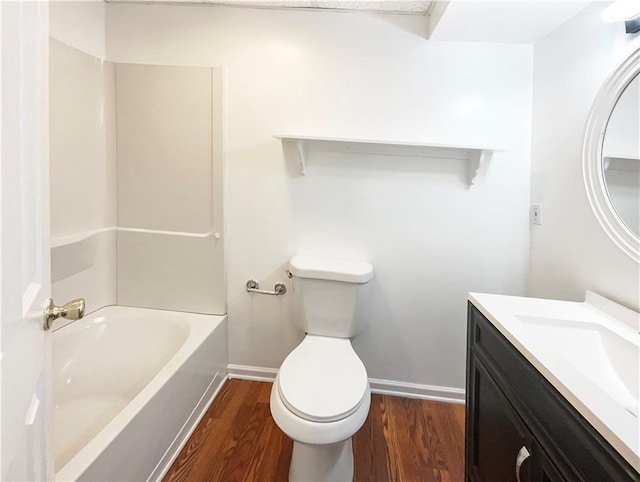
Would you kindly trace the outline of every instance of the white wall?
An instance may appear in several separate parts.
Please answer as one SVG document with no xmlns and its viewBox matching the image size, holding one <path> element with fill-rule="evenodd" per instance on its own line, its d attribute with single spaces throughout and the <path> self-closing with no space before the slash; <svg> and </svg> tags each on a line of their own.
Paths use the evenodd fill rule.
<svg viewBox="0 0 640 482">
<path fill-rule="evenodd" d="M 246 294 L 245 282 L 254 277 L 266 288 L 283 279 L 288 258 L 296 253 L 371 260 L 377 270 L 363 315 L 370 327 L 354 342 L 372 377 L 449 387 L 464 386 L 466 293 L 471 290 L 524 294 L 527 269 L 532 48 L 523 46 L 426 42 L 423 17 L 324 12 L 279 11 L 205 7 L 107 4 L 107 57 L 113 61 L 166 64 L 224 66 L 227 72 L 226 173 L 227 266 L 229 299 L 230 363 L 276 368 L 302 336 L 292 325 L 290 295 L 278 298 Z M 274 134 L 287 132 L 355 138 L 387 138 L 500 146 L 507 151 L 496 155 L 486 176 L 468 191 L 465 187 L 465 168 L 462 162 L 445 162 L 403 157 L 361 157 L 346 154 L 314 155 L 305 178 L 292 176 Z"/>
<path fill-rule="evenodd" d="M 532 230 L 529 294 L 533 296 L 582 300 L 586 289 L 593 290 L 637 309 L 640 305 L 640 267 L 623 253 L 608 237 L 595 218 L 588 201 L 583 183 L 582 170 L 582 142 L 588 113 L 600 87 L 607 77 L 624 58 L 640 45 L 640 35 L 625 35 L 623 23 L 603 23 L 600 16 L 605 4 L 595 4 L 585 10 L 535 45 L 532 169 L 532 201 L 542 204 L 543 225 Z"/>
<path fill-rule="evenodd" d="M 59 1 L 55 0 L 50 2 L 49 14 L 50 22 L 50 37 L 100 59 L 105 59 L 105 2 L 101 0 Z"/>
</svg>

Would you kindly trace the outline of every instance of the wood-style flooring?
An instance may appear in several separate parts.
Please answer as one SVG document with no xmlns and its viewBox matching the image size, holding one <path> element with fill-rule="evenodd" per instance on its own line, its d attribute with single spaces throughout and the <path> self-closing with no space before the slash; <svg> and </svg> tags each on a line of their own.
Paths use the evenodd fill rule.
<svg viewBox="0 0 640 482">
<path fill-rule="evenodd" d="M 165 477 L 163 482 L 180 482 L 287 481 L 288 471 L 293 443 L 277 426 L 270 415 L 268 403 L 272 384 L 230 379 L 221 390 Z M 365 424 L 353 438 L 355 466 L 355 480 L 361 482 L 380 482 L 389 481 L 462 482 L 464 459 L 464 405 L 444 403 L 373 394 L 370 412 Z"/>
</svg>

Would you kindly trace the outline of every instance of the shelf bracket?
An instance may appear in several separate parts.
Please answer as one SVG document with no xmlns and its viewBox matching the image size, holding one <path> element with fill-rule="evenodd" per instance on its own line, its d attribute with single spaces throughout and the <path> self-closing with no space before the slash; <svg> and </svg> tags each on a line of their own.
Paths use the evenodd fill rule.
<svg viewBox="0 0 640 482">
<path fill-rule="evenodd" d="M 282 137 L 280 139 L 282 143 L 283 153 L 286 161 L 290 164 L 292 171 L 291 175 L 299 175 L 304 176 L 306 173 L 306 141 L 303 139 L 288 138 Z"/>
<path fill-rule="evenodd" d="M 493 154 L 493 150 L 483 149 L 475 149 L 469 151 L 467 181 L 467 188 L 469 188 L 475 184 L 477 180 L 477 177 L 480 173 L 485 171 Z"/>
<path fill-rule="evenodd" d="M 304 140 L 298 139 L 296 142 L 296 146 L 297 150 L 300 173 L 302 176 L 306 175 L 306 149 L 305 151 L 306 146 Z"/>
</svg>

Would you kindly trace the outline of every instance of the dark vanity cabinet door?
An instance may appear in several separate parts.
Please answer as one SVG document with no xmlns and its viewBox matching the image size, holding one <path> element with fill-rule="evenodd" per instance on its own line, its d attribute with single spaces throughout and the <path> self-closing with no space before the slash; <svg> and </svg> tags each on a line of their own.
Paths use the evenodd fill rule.
<svg viewBox="0 0 640 482">
<path fill-rule="evenodd" d="M 542 449 L 537 443 L 533 442 L 533 452 L 536 456 L 532 461 L 532 480 L 543 482 L 565 482 L 566 479 L 562 478 L 546 455 Z"/>
<path fill-rule="evenodd" d="M 467 425 L 473 428 L 472 433 L 467 433 L 467 443 L 471 438 L 471 452 L 468 456 L 468 480 L 472 482 L 489 481 L 500 481 L 509 482 L 513 481 L 530 482 L 531 460 L 524 455 L 532 451 L 531 437 L 522 421 L 490 375 L 478 360 L 473 358 L 470 366 L 472 385 L 467 407 L 472 411 L 473 423 Z M 522 463 L 516 469 L 516 461 L 519 454 L 523 457 Z"/>
<path fill-rule="evenodd" d="M 465 476 L 467 482 L 640 482 L 640 475 L 488 320 L 470 302 L 468 313 L 468 329 L 466 405 Z"/>
</svg>

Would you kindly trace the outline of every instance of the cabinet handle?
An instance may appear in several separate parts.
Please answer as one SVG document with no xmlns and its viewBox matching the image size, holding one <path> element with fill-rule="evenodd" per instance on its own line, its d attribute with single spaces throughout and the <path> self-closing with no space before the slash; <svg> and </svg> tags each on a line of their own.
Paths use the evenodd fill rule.
<svg viewBox="0 0 640 482">
<path fill-rule="evenodd" d="M 522 446 L 517 455 L 516 460 L 515 468 L 516 478 L 517 482 L 521 482 L 520 474 L 521 466 L 531 455 L 526 446 Z"/>
</svg>

